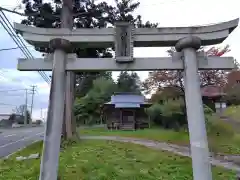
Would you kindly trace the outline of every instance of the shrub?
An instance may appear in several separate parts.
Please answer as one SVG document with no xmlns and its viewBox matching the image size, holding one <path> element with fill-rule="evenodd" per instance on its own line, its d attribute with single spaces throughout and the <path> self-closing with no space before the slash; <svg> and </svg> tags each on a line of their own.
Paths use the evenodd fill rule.
<svg viewBox="0 0 240 180">
<path fill-rule="evenodd" d="M 216 116 L 212 115 L 213 116 L 209 116 L 209 120 L 207 124 L 207 129 L 208 135 L 218 137 L 222 139 L 225 138 L 229 138 L 233 137 L 234 133 L 234 131 L 233 127 L 229 124 L 221 120 Z"/>
<path fill-rule="evenodd" d="M 211 108 L 204 104 L 203 106 L 204 110 L 204 114 L 207 115 L 212 115 L 214 112 Z"/>
<path fill-rule="evenodd" d="M 227 107 L 224 111 L 224 114 L 222 115 L 232 118 L 234 120 L 239 121 L 240 117 L 240 106 L 231 106 Z"/>
<path fill-rule="evenodd" d="M 240 87 L 238 84 L 230 88 L 226 89 L 226 93 L 228 94 L 224 97 L 224 99 L 227 103 L 229 105 L 240 105 L 240 97 L 239 93 L 240 89 Z"/>
<path fill-rule="evenodd" d="M 157 103 L 154 104 L 150 107 L 146 109 L 146 112 L 150 118 L 152 122 L 153 122 L 158 125 L 159 125 L 163 124 L 161 122 L 161 116 L 162 110 L 161 112 L 162 107 L 160 106 L 163 106 Z"/>
<path fill-rule="evenodd" d="M 147 114 L 149 115 L 151 119 L 155 124 L 160 125 L 164 128 L 167 129 L 173 129 L 178 130 L 182 127 L 184 127 L 185 128 L 187 124 L 187 118 L 185 112 L 185 108 L 184 104 L 183 99 L 179 99 L 177 100 L 168 100 L 163 102 L 163 104 L 160 104 L 156 103 L 146 110 Z M 206 105 L 204 105 L 204 109 L 205 117 L 206 122 L 208 122 L 208 119 L 213 115 L 214 111 Z"/>
<path fill-rule="evenodd" d="M 211 108 L 204 104 L 203 107 L 204 108 L 205 122 L 207 124 L 209 120 L 212 116 L 214 113 L 214 112 Z"/>
<path fill-rule="evenodd" d="M 164 103 L 162 107 L 162 123 L 164 128 L 168 128 L 178 130 L 180 129 L 180 127 L 186 124 L 187 124 L 186 117 L 185 117 L 183 101 L 181 99 L 179 100 L 169 100 Z"/>
<path fill-rule="evenodd" d="M 169 101 L 165 101 L 162 107 L 162 113 L 163 111 L 162 115 L 168 117 L 174 116 L 172 115 L 174 114 L 181 114 L 183 113 L 182 104 L 183 104 L 181 100 L 167 100 Z"/>
</svg>

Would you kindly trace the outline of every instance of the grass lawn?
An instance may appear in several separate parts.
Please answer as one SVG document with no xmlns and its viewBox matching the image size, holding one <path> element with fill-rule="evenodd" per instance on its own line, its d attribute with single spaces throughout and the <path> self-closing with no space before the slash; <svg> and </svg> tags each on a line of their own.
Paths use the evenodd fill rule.
<svg viewBox="0 0 240 180">
<path fill-rule="evenodd" d="M 180 145 L 189 145 L 189 139 L 188 132 L 180 131 L 181 132 L 176 132 L 172 130 L 167 130 L 158 128 L 152 129 L 148 129 L 133 131 L 127 131 L 115 130 L 111 131 L 104 128 L 89 128 L 85 129 L 81 129 L 80 132 L 83 135 L 93 135 L 114 136 L 133 137 L 146 139 L 159 141 L 163 142 L 167 142 Z M 224 153 L 225 154 L 240 154 L 240 136 L 239 134 L 235 134 L 230 138 L 222 136 L 217 136 L 212 134 L 208 136 L 209 146 L 210 150 L 214 152 Z"/>
<path fill-rule="evenodd" d="M 189 138 L 188 133 L 182 132 L 176 132 L 174 131 L 157 128 L 147 129 L 132 131 L 112 130 L 112 131 L 105 128 L 85 128 L 87 129 L 82 129 L 80 130 L 80 134 L 87 135 L 95 135 L 110 136 L 114 136 L 133 137 L 147 139 L 159 141 L 169 142 L 183 145 L 187 145 L 189 140 Z"/>
<path fill-rule="evenodd" d="M 224 112 L 224 115 L 230 117 L 238 122 L 240 122 L 240 106 L 229 106 L 229 108 L 228 106 Z"/>
<path fill-rule="evenodd" d="M 163 152 L 154 150 L 138 145 L 108 141 L 94 140 L 89 140 L 87 141 L 83 141 L 79 144 L 75 144 L 61 152 L 60 158 L 59 175 L 61 180 L 138 180 L 192 180 L 192 173 L 191 162 L 189 158 L 177 156 L 167 152 Z M 7 160 L 0 160 L 0 179 L 13 180 L 37 180 L 39 172 L 40 159 L 20 161 L 13 160 L 17 155 L 28 155 L 31 153 L 41 152 L 42 143 L 36 143 L 21 151 Z M 219 168 L 213 167 L 213 175 L 215 180 L 235 180 L 236 176 L 235 172 L 229 171 Z"/>
</svg>

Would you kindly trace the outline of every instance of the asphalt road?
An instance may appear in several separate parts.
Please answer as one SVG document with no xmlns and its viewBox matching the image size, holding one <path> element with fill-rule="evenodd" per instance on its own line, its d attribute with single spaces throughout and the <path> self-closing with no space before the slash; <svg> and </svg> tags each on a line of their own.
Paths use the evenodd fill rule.
<svg viewBox="0 0 240 180">
<path fill-rule="evenodd" d="M 1 133 L 0 134 L 0 158 L 6 157 L 7 156 L 15 152 L 19 149 L 23 148 L 26 146 L 31 144 L 36 141 L 40 140 L 44 138 L 44 127 L 31 127 L 27 128 L 23 128 L 5 129 L 1 129 L 0 132 L 3 132 Z"/>
</svg>

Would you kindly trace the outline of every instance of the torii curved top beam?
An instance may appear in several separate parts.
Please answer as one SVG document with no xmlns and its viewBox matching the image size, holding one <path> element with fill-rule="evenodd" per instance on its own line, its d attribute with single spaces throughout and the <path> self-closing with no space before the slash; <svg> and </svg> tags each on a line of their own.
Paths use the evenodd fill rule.
<svg viewBox="0 0 240 180">
<path fill-rule="evenodd" d="M 136 28 L 134 31 L 134 47 L 160 47 L 175 46 L 176 42 L 180 39 L 189 36 L 195 36 L 199 37 L 202 41 L 202 45 L 212 45 L 220 43 L 225 40 L 228 36 L 238 25 L 240 19 L 235 19 L 230 21 L 206 26 L 179 27 L 150 28 Z M 63 38 L 69 40 L 76 47 L 109 47 L 114 46 L 114 39 L 115 32 L 114 28 L 97 28 L 89 29 L 83 28 L 71 30 L 67 29 L 42 28 L 38 28 L 21 24 L 15 23 L 14 26 L 17 32 L 21 34 L 26 41 L 32 45 L 36 46 L 47 47 L 50 40 L 56 38 Z"/>
</svg>

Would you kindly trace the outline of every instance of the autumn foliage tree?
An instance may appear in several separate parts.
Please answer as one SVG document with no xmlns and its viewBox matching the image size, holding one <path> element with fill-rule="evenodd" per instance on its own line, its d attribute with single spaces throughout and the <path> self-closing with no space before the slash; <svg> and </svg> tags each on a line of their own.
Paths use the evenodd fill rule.
<svg viewBox="0 0 240 180">
<path fill-rule="evenodd" d="M 164 71 L 155 71 L 149 72 L 148 78 L 147 78 L 143 84 L 144 89 L 147 94 L 155 91 L 155 92 L 159 90 L 164 87 L 170 86 L 179 87 L 184 93 L 184 85 L 183 72 L 178 70 L 173 71 L 169 71 L 168 70 Z M 201 86 L 209 85 L 212 84 L 223 87 L 226 84 L 227 80 L 227 72 L 223 70 L 202 70 L 204 71 L 199 71 L 200 81 Z M 229 47 L 228 45 L 223 48 L 217 47 L 213 47 L 207 50 L 203 48 L 200 48 L 199 51 L 203 51 L 205 52 L 207 56 L 221 56 L 225 54 L 230 51 Z M 167 51 L 170 56 L 172 56 L 176 49 L 172 48 Z"/>
<path fill-rule="evenodd" d="M 200 81 L 202 86 L 212 84 L 222 87 L 224 87 L 226 85 L 227 81 L 227 71 L 223 70 L 203 70 L 205 71 L 200 71 L 199 76 L 200 74 Z M 206 51 L 206 55 L 209 56 L 217 56 L 219 57 L 225 54 L 230 51 L 229 46 L 230 45 L 228 45 L 223 48 L 215 47 L 213 47 Z"/>
<path fill-rule="evenodd" d="M 240 89 L 240 72 L 238 66 L 236 66 L 236 68 L 228 74 L 228 80 L 227 84 L 224 89 L 226 93 L 226 96 L 224 98 L 228 105 L 240 105 L 240 93 L 239 95 Z M 237 63 L 236 65 L 238 65 Z"/>
</svg>

